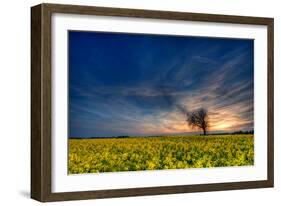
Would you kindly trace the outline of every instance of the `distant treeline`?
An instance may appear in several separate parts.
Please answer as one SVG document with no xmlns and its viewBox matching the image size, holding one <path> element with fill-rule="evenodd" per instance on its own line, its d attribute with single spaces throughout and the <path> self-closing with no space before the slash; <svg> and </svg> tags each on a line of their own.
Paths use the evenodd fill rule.
<svg viewBox="0 0 281 206">
<path fill-rule="evenodd" d="M 254 134 L 254 130 L 250 130 L 248 131 L 238 131 L 230 132 L 216 133 L 211 133 L 207 135 L 229 135 L 244 134 Z"/>
<path fill-rule="evenodd" d="M 208 133 L 208 135 L 230 135 L 247 134 L 254 134 L 254 130 L 250 130 L 248 131 L 240 131 L 228 132 L 224 132 L 218 133 L 220 132 L 214 133 Z M 135 136 L 122 135 L 122 136 L 103 137 L 69 137 L 69 139 L 102 139 L 115 138 L 117 139 L 124 138 L 137 137 Z M 149 136 L 138 136 L 141 137 L 157 137 L 166 136 L 164 135 L 153 135 Z M 191 135 L 195 135 L 197 134 L 193 134 Z M 178 135 L 181 136 L 183 135 Z"/>
<path fill-rule="evenodd" d="M 254 134 L 254 130 L 251 130 L 247 131 L 238 131 L 231 133 L 234 134 Z"/>
</svg>

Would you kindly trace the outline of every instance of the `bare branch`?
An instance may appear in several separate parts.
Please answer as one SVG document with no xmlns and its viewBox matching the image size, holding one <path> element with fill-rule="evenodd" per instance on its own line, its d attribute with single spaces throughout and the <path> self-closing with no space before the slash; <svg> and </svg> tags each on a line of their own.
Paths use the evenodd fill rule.
<svg viewBox="0 0 281 206">
<path fill-rule="evenodd" d="M 186 120 L 189 126 L 195 127 L 199 128 L 203 130 L 204 135 L 206 135 L 207 130 L 209 126 L 208 121 L 208 113 L 206 109 L 202 108 L 198 110 L 190 113 L 187 113 L 187 120 Z"/>
</svg>

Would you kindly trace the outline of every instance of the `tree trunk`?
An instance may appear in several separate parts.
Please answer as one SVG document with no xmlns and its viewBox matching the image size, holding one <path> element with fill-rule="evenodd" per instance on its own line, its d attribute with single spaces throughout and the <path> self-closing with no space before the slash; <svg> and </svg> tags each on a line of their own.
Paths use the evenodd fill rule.
<svg viewBox="0 0 281 206">
<path fill-rule="evenodd" d="M 206 130 L 207 129 L 203 128 L 204 135 L 206 135 Z"/>
</svg>

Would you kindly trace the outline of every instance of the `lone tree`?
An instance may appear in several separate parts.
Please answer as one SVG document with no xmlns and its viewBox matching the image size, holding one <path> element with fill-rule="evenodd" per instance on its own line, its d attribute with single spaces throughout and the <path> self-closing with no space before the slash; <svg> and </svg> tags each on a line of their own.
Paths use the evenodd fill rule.
<svg viewBox="0 0 281 206">
<path fill-rule="evenodd" d="M 207 130 L 209 126 L 208 121 L 208 114 L 206 109 L 202 108 L 200 109 L 190 113 L 187 113 L 187 120 L 186 120 L 189 126 L 195 127 L 199 128 L 203 130 L 204 135 L 206 135 Z"/>
</svg>

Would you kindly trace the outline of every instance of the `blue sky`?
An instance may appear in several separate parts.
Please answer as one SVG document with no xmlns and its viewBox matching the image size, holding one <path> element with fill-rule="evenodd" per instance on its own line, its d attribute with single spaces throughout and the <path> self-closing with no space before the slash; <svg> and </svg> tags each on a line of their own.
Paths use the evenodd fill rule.
<svg viewBox="0 0 281 206">
<path fill-rule="evenodd" d="M 69 137 L 88 137 L 130 135 L 148 135 L 182 133 L 196 131 L 187 125 L 185 113 L 189 111 L 193 111 L 202 107 L 208 109 L 210 125 L 210 131 L 224 131 L 247 130 L 253 129 L 253 98 L 254 88 L 253 75 L 254 71 L 253 64 L 253 40 L 179 36 L 92 32 L 69 31 Z"/>
</svg>

